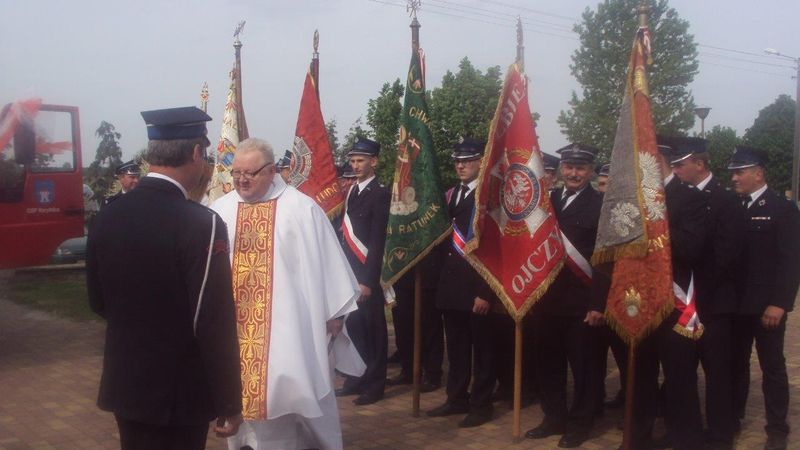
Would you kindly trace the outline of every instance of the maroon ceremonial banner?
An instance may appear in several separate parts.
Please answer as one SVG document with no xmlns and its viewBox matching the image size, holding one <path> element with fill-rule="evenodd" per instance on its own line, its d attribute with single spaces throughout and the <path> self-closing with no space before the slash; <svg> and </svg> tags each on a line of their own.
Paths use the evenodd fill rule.
<svg viewBox="0 0 800 450">
<path fill-rule="evenodd" d="M 337 215 L 342 209 L 344 202 L 344 195 L 339 186 L 331 149 L 316 90 L 314 79 L 309 71 L 306 76 L 296 129 L 294 142 L 291 151 L 292 155 L 291 168 L 289 183 L 316 201 L 329 217 Z"/>
<path fill-rule="evenodd" d="M 638 30 L 632 47 L 619 123 L 612 152 L 609 179 L 602 206 L 597 238 L 592 260 L 595 265 L 613 262 L 612 282 L 607 301 L 606 318 L 609 325 L 628 345 L 634 346 L 657 328 L 674 307 L 674 296 L 671 265 L 671 249 L 662 175 L 660 170 L 661 156 L 657 150 L 647 78 L 646 68 L 650 53 L 649 29 L 643 27 Z"/>
<path fill-rule="evenodd" d="M 519 322 L 533 304 L 543 295 L 564 264 L 565 251 L 547 189 L 542 179 L 545 173 L 528 101 L 527 81 L 519 66 L 515 64 L 509 67 L 490 131 L 489 139 L 479 174 L 473 222 L 465 246 L 466 258 L 492 288 L 513 318 Z"/>
</svg>

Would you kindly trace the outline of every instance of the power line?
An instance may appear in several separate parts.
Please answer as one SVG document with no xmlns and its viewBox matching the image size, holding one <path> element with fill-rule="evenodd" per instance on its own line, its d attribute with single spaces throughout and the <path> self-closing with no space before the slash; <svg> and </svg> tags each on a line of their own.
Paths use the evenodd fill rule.
<svg viewBox="0 0 800 450">
<path fill-rule="evenodd" d="M 495 15 L 500 15 L 509 17 L 513 20 L 515 20 L 519 17 L 525 20 L 552 27 L 559 31 L 572 32 L 571 27 L 561 24 L 559 24 L 516 14 L 509 13 L 473 6 L 460 4 L 446 0 L 428 0 L 435 2 L 450 5 L 457 6 L 460 11 L 473 14 L 478 14 L 474 11 L 479 11 Z M 433 5 L 429 4 L 429 6 L 444 7 L 437 5 Z M 465 11 L 464 8 L 465 8 L 472 11 Z M 449 7 L 448 9 L 454 9 L 456 8 Z"/>
<path fill-rule="evenodd" d="M 498 1 L 488 0 L 484 0 L 486 3 L 490 3 L 509 8 L 515 9 L 519 9 L 546 16 L 574 22 L 578 21 L 578 19 L 572 17 L 564 16 L 552 13 L 534 9 L 528 7 L 517 5 L 510 4 Z"/>
<path fill-rule="evenodd" d="M 752 69 L 716 63 L 708 61 L 700 60 L 700 64 L 706 64 L 725 68 L 756 73 L 764 74 L 778 77 L 783 78 L 791 77 L 787 74 L 782 74 Z"/>
<path fill-rule="evenodd" d="M 705 52 L 701 52 L 698 54 L 707 56 L 721 58 L 734 61 L 743 62 L 768 66 L 795 69 L 795 67 L 783 64 L 778 64 L 758 61 L 754 61 L 746 59 L 733 57 L 725 55 L 721 55 L 712 53 Z"/>
<path fill-rule="evenodd" d="M 712 49 L 717 50 L 724 51 L 741 54 L 751 56 L 766 58 L 771 58 L 771 55 L 764 54 L 758 53 L 727 48 L 709 45 L 702 44 L 698 44 L 698 46 Z"/>
<path fill-rule="evenodd" d="M 452 17 L 468 20 L 484 23 L 500 26 L 506 28 L 513 26 L 513 21 L 504 23 L 500 23 L 492 21 L 471 17 L 440 11 L 428 10 L 429 13 L 442 15 Z M 549 32 L 538 29 L 523 26 L 524 29 L 531 32 L 565 39 L 576 40 L 578 39 L 576 37 L 563 35 Z M 400 4 L 382 0 L 368 0 L 377 3 L 406 8 L 406 4 Z M 493 18 L 497 20 L 505 20 L 501 18 Z"/>
</svg>

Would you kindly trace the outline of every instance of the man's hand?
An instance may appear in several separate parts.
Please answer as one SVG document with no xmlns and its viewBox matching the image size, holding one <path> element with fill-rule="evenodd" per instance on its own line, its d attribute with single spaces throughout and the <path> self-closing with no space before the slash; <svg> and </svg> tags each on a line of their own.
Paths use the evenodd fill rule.
<svg viewBox="0 0 800 450">
<path fill-rule="evenodd" d="M 765 310 L 762 316 L 762 324 L 765 329 L 770 330 L 776 329 L 780 324 L 785 312 L 784 309 L 779 307 L 770 305 Z"/>
<path fill-rule="evenodd" d="M 583 323 L 587 323 L 590 326 L 595 327 L 602 326 L 605 322 L 603 313 L 596 311 L 588 311 Z"/>
<path fill-rule="evenodd" d="M 343 320 L 335 318 L 334 319 L 327 321 L 327 331 L 335 338 L 342 331 L 343 325 Z"/>
<path fill-rule="evenodd" d="M 243 422 L 243 418 L 241 414 L 237 414 L 236 416 L 226 417 L 220 417 L 218 418 L 214 427 L 214 431 L 217 437 L 226 438 L 234 435 L 237 433 L 240 426 Z"/>
<path fill-rule="evenodd" d="M 487 315 L 490 310 L 490 303 L 487 301 L 479 297 L 475 297 L 472 312 L 479 315 Z"/>
<path fill-rule="evenodd" d="M 371 288 L 365 285 L 361 284 L 359 284 L 359 289 L 360 287 L 361 294 L 357 302 L 362 302 L 368 299 L 372 294 Z"/>
</svg>

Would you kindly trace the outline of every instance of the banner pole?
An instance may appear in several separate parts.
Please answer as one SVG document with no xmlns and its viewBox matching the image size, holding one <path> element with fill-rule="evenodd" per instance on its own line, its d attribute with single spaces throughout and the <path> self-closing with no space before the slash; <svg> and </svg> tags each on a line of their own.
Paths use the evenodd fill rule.
<svg viewBox="0 0 800 450">
<path fill-rule="evenodd" d="M 521 441 L 521 396 L 522 374 L 522 321 L 520 320 L 515 322 L 515 351 L 514 374 L 513 410 L 513 437 L 515 442 Z"/>
<path fill-rule="evenodd" d="M 421 301 L 422 294 L 421 271 L 418 264 L 414 268 L 414 336 L 413 359 L 413 377 L 412 400 L 412 417 L 419 417 L 420 413 L 420 391 L 421 369 Z"/>
<path fill-rule="evenodd" d="M 624 413 L 623 444 L 623 450 L 630 450 L 632 447 L 633 407 L 634 403 L 635 365 L 635 347 L 632 343 L 629 347 L 626 380 L 625 408 Z"/>
</svg>

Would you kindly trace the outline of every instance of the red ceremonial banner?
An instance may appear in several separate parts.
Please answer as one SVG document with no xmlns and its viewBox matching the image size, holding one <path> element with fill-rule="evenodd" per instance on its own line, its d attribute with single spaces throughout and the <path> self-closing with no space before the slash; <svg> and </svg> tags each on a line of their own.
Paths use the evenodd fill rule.
<svg viewBox="0 0 800 450">
<path fill-rule="evenodd" d="M 465 248 L 466 258 L 492 288 L 515 320 L 520 321 L 531 307 L 545 292 L 564 264 L 565 251 L 546 186 L 541 179 L 545 173 L 528 101 L 527 80 L 515 63 L 509 68 L 491 127 L 486 151 L 481 164 L 476 193 L 475 215 Z"/>
<path fill-rule="evenodd" d="M 618 127 L 612 152 L 609 180 L 602 207 L 597 240 L 592 262 L 596 265 L 613 262 L 612 282 L 607 301 L 606 316 L 609 326 L 629 345 L 633 346 L 649 335 L 673 309 L 674 305 L 669 227 L 664 199 L 663 177 L 660 170 L 662 157 L 657 150 L 646 72 L 646 64 L 651 52 L 648 28 L 642 26 L 637 32 L 632 49 Z"/>
<path fill-rule="evenodd" d="M 339 186 L 331 149 L 313 77 L 309 71 L 306 77 L 298 118 L 292 152 L 291 170 L 289 178 L 289 183 L 305 194 L 313 198 L 329 217 L 337 215 L 343 207 L 344 195 Z"/>
</svg>

